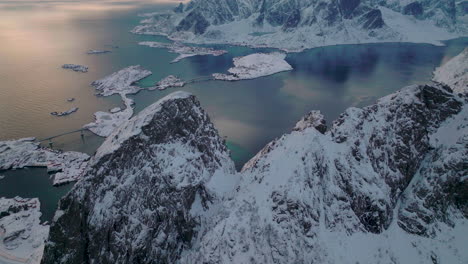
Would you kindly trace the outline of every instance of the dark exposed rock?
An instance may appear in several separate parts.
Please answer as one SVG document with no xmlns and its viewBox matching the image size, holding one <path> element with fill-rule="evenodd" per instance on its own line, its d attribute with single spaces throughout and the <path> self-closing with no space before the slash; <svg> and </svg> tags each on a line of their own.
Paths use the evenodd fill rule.
<svg viewBox="0 0 468 264">
<path fill-rule="evenodd" d="M 411 15 L 417 17 L 419 17 L 423 15 L 423 7 L 420 2 L 412 2 L 404 7 L 403 10 L 403 14 L 407 15 Z"/>
<path fill-rule="evenodd" d="M 293 131 L 302 131 L 307 128 L 312 127 L 313 127 L 319 131 L 319 132 L 323 134 L 327 131 L 326 121 L 320 111 L 311 111 L 299 121 L 293 129 Z"/>
<path fill-rule="evenodd" d="M 339 0 L 339 4 L 341 12 L 344 18 L 348 19 L 353 17 L 352 15 L 354 10 L 358 7 L 361 1 L 362 0 Z"/>
<path fill-rule="evenodd" d="M 360 18 L 360 22 L 362 23 L 362 28 L 365 29 L 369 29 L 367 30 L 382 28 L 385 24 L 383 20 L 381 11 L 378 9 L 374 9 L 365 14 Z"/>
<path fill-rule="evenodd" d="M 287 19 L 283 26 L 283 30 L 286 30 L 292 28 L 296 28 L 300 22 L 301 20 L 301 14 L 299 9 L 294 9 Z"/>
<path fill-rule="evenodd" d="M 193 10 L 179 23 L 177 27 L 177 31 L 191 31 L 194 33 L 199 35 L 205 33 L 206 30 L 210 24 L 205 18 L 205 17 L 200 14 L 197 10 Z"/>
<path fill-rule="evenodd" d="M 184 11 L 184 7 L 183 3 L 180 3 L 175 9 L 174 7 L 174 12 L 177 13 L 183 13 Z"/>
</svg>

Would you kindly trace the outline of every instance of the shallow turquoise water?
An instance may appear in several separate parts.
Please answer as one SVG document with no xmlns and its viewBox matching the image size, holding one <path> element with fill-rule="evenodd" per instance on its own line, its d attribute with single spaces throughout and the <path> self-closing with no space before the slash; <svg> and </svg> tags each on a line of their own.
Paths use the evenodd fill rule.
<svg viewBox="0 0 468 264">
<path fill-rule="evenodd" d="M 152 71 L 153 75 L 140 82 L 140 86 L 149 86 L 172 73 L 186 80 L 219 72 L 225 72 L 231 65 L 233 57 L 260 51 L 270 51 L 265 49 L 253 50 L 245 47 L 213 46 L 228 50 L 228 54 L 218 57 L 208 56 L 192 57 L 173 64 L 168 63 L 177 56 L 165 50 L 136 45 L 140 41 L 150 40 L 167 41 L 164 37 L 134 35 L 128 32 L 141 20 L 136 14 L 170 8 L 166 5 L 147 4 L 154 1 L 122 2 L 118 4 L 99 1 L 45 3 L 37 4 L 33 1 L 6 4 L 0 1 L 0 92 L 0 140 L 33 136 L 43 138 L 77 129 L 93 120 L 93 113 L 121 105 L 119 97 L 96 97 L 90 83 L 124 67 L 139 64 Z M 411 84 L 428 82 L 431 78 L 433 69 L 457 54 L 468 45 L 468 37 L 448 42 L 444 47 L 421 44 L 397 43 L 335 46 L 312 49 L 301 53 L 288 54 L 286 60 L 294 67 L 293 71 L 248 81 L 232 82 L 212 81 L 192 84 L 180 89 L 170 89 L 163 91 L 143 91 L 134 96 L 136 113 L 173 91 L 182 90 L 194 93 L 210 116 L 222 136 L 226 138 L 238 168 L 263 147 L 269 141 L 290 131 L 298 119 L 310 110 L 317 109 L 323 112 L 330 123 L 349 106 L 366 106 L 378 98 Z M 52 211 L 58 198 L 69 187 L 53 188 L 40 169 L 7 172 L 7 179 L 0 182 L 0 196 L 17 194 L 26 195 L 37 195 L 57 192 L 45 205 Z M 78 133 L 56 139 L 53 146 L 60 149 L 81 151 L 92 154 L 103 140 L 87 132 L 83 141 Z M 61 69 L 61 64 L 74 63 L 90 66 L 89 72 L 84 74 Z M 75 106 L 80 108 L 78 112 L 66 117 L 53 117 L 49 112 L 66 110 Z M 43 182 L 31 188 L 38 192 L 22 192 L 25 188 L 23 182 L 29 178 Z M 110 49 L 113 53 L 98 55 L 85 55 L 88 49 Z M 65 100 L 72 96 L 77 100 L 71 104 Z M 46 219 L 52 215 L 44 212 Z"/>
<path fill-rule="evenodd" d="M 12 198 L 16 196 L 27 198 L 32 198 L 36 197 L 39 198 L 41 205 L 42 221 L 49 221 L 53 218 L 58 200 L 72 188 L 72 184 L 65 185 L 57 188 L 52 186 L 52 181 L 49 176 L 50 176 L 45 168 L 26 168 L 26 169 L 6 171 L 0 173 L 0 175 L 5 175 L 4 179 L 0 180 L 0 197 Z"/>
</svg>

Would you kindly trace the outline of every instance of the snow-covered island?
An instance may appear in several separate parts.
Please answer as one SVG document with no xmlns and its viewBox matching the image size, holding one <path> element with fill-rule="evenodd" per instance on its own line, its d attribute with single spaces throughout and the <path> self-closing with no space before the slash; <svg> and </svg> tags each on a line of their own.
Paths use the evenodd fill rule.
<svg viewBox="0 0 468 264">
<path fill-rule="evenodd" d="M 99 80 L 92 82 L 91 85 L 94 86 L 97 91 L 97 95 L 104 96 L 109 96 L 115 94 L 132 94 L 136 93 L 142 89 L 142 88 L 132 85 L 136 82 L 151 75 L 152 72 L 143 68 L 141 65 L 137 65 L 127 67 L 109 75 Z"/>
<path fill-rule="evenodd" d="M 242 57 L 237 57 L 233 59 L 234 67 L 228 70 L 229 74 L 216 73 L 212 75 L 215 79 L 220 80 L 234 81 L 246 79 L 252 79 L 270 75 L 281 72 L 285 71 L 289 71 L 293 69 L 285 60 L 287 54 L 276 52 L 267 54 L 265 53 L 256 53 L 252 54 Z"/>
<path fill-rule="evenodd" d="M 225 50 L 217 50 L 212 48 L 188 46 L 183 44 L 179 42 L 170 43 L 166 43 L 150 41 L 145 41 L 138 44 L 141 45 L 148 46 L 154 48 L 164 48 L 168 49 L 172 53 L 176 53 L 181 54 L 170 63 L 175 63 L 185 58 L 202 55 L 208 55 L 219 56 L 228 52 Z"/>
<path fill-rule="evenodd" d="M 114 129 L 130 118 L 133 114 L 133 100 L 127 97 L 128 94 L 134 94 L 143 89 L 134 85 L 134 83 L 152 74 L 152 72 L 145 69 L 139 65 L 134 66 L 130 66 L 119 71 L 111 74 L 102 79 L 95 81 L 91 84 L 98 91 L 96 95 L 105 96 L 109 96 L 114 94 L 118 94 L 120 95 L 125 106 L 125 109 L 121 110 L 113 109 L 110 113 L 101 111 L 94 114 L 95 118 L 94 122 L 85 125 L 84 127 L 99 136 L 106 137 L 110 135 Z"/>
<path fill-rule="evenodd" d="M 41 147 L 38 142 L 35 142 L 35 138 L 22 138 L 24 139 L 5 141 L 0 141 L 0 170 L 17 169 L 28 167 L 46 167 L 49 172 L 55 172 L 53 184 L 58 185 L 64 184 L 70 182 L 76 181 L 83 175 L 90 157 L 85 153 L 70 151 L 64 152 Z"/>
<path fill-rule="evenodd" d="M 155 86 L 148 88 L 148 90 L 156 90 L 156 89 L 160 90 L 164 90 L 168 88 L 175 87 L 183 87 L 185 84 L 185 82 L 180 79 L 176 76 L 172 75 L 170 75 L 157 82 Z"/>
<path fill-rule="evenodd" d="M 42 258 L 45 240 L 47 239 L 49 232 L 49 226 L 40 223 L 40 201 L 36 198 L 24 198 L 16 197 L 11 199 L 4 198 L 0 198 L 0 263 L 22 263 L 39 264 Z"/>
<path fill-rule="evenodd" d="M 453 58 L 440 67 L 435 70 L 433 80 L 450 86 L 455 92 L 460 93 L 466 93 L 468 85 L 468 48 L 465 48 L 463 52 Z"/>
<path fill-rule="evenodd" d="M 75 107 L 72 108 L 66 111 L 62 112 L 51 112 L 50 114 L 54 116 L 64 116 L 69 115 L 77 111 L 78 111 L 79 108 Z M 70 102 L 72 101 L 67 100 Z"/>
<path fill-rule="evenodd" d="M 90 50 L 86 53 L 90 55 L 96 54 L 100 54 L 111 53 L 111 51 L 107 50 Z"/>
<path fill-rule="evenodd" d="M 0 175 L 0 180 L 4 179 L 6 177 L 4 175 Z"/>
<path fill-rule="evenodd" d="M 66 64 L 62 65 L 63 70 L 64 69 L 68 69 L 72 70 L 76 72 L 81 72 L 85 73 L 88 72 L 88 67 L 86 66 L 74 64 Z"/>
</svg>

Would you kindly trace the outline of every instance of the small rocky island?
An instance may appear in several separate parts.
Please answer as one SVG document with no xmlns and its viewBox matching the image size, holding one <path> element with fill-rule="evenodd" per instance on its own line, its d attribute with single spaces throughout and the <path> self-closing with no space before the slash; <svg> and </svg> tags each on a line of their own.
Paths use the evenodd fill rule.
<svg viewBox="0 0 468 264">
<path fill-rule="evenodd" d="M 64 69 L 68 69 L 72 70 L 76 72 L 80 72 L 84 73 L 88 72 L 88 67 L 86 66 L 74 64 L 65 64 L 61 66 Z"/>
<path fill-rule="evenodd" d="M 72 108 L 66 111 L 60 112 L 51 112 L 50 114 L 54 116 L 66 116 L 71 114 L 77 111 L 78 111 L 79 108 L 75 107 Z M 71 102 L 70 100 L 69 102 Z"/>
<path fill-rule="evenodd" d="M 155 86 L 153 87 L 148 88 L 148 90 L 156 90 L 156 89 L 160 90 L 164 90 L 168 88 L 175 87 L 183 87 L 185 84 L 186 83 L 174 75 L 170 75 L 157 82 Z"/>
<path fill-rule="evenodd" d="M 107 50 L 90 50 L 86 53 L 90 55 L 98 54 L 102 54 L 111 53 L 111 51 Z"/>
</svg>

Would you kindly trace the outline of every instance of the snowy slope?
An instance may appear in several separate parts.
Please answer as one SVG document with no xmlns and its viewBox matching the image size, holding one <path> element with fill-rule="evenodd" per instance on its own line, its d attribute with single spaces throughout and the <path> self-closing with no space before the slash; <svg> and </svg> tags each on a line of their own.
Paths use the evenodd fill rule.
<svg viewBox="0 0 468 264">
<path fill-rule="evenodd" d="M 443 40 L 467 35 L 468 16 L 465 2 L 453 0 L 423 0 L 417 1 L 395 0 L 384 1 L 364 0 L 328 0 L 324 1 L 312 0 L 264 0 L 260 1 L 244 0 L 193 0 L 185 6 L 177 8 L 174 12 L 145 14 L 143 22 L 132 31 L 138 34 L 164 35 L 174 40 L 196 43 L 220 43 L 261 47 L 271 47 L 294 51 L 326 45 L 383 42 L 410 42 L 439 44 Z"/>
<path fill-rule="evenodd" d="M 455 92 L 460 93 L 468 93 L 468 48 L 464 48 L 466 49 L 461 53 L 440 67 L 435 70 L 433 80 L 451 86 Z"/>
</svg>

